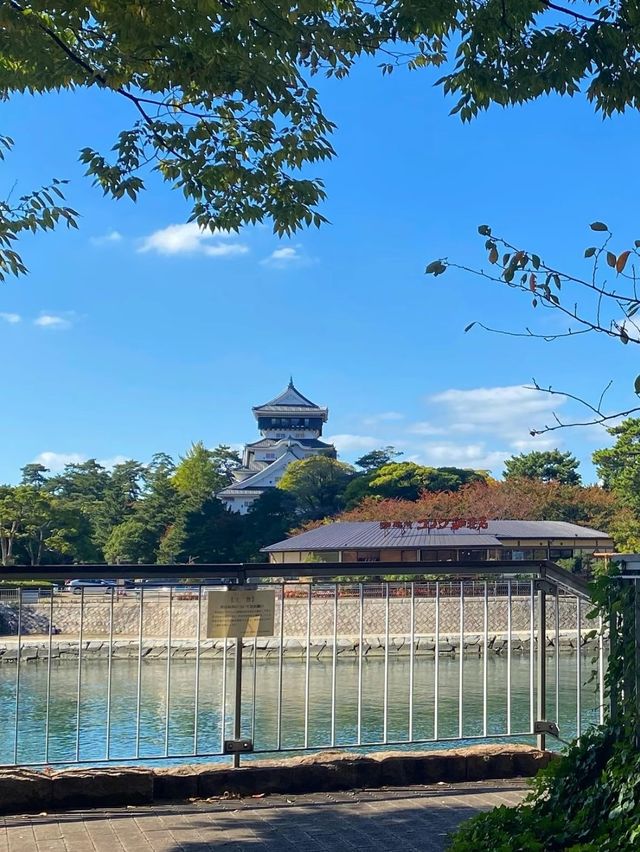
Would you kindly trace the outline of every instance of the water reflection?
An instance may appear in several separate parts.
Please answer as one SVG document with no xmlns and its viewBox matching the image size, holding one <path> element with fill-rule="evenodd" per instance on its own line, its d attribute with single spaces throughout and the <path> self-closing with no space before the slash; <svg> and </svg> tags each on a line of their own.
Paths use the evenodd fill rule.
<svg viewBox="0 0 640 852">
<path fill-rule="evenodd" d="M 0 763 L 101 762 L 108 756 L 113 760 L 159 757 L 209 756 L 220 753 L 223 736 L 231 737 L 233 704 L 233 659 L 229 659 L 223 691 L 224 667 L 220 659 L 164 661 L 113 660 L 110 674 L 108 660 L 84 659 L 80 672 L 73 662 L 33 663 L 21 665 L 18 682 L 16 666 L 0 665 Z M 303 660 L 283 660 L 281 673 L 277 660 L 258 659 L 255 673 L 250 659 L 245 661 L 243 699 L 243 735 L 252 736 L 259 751 L 302 748 L 306 738 L 309 747 L 330 747 L 333 728 L 337 746 L 383 742 L 385 728 L 384 709 L 386 693 L 387 714 L 386 737 L 389 742 L 403 742 L 409 736 L 411 662 L 408 658 L 390 658 L 385 686 L 384 658 L 363 659 L 361 671 L 358 659 L 339 659 L 334 676 L 331 661 L 312 660 L 307 668 Z M 507 733 L 507 658 L 496 655 L 486 659 L 486 712 L 484 698 L 484 663 L 481 657 L 465 657 L 463 667 L 463 736 L 471 737 L 483 735 L 485 713 L 489 736 Z M 417 656 L 413 672 L 413 740 L 429 740 L 434 737 L 435 659 Z M 438 738 L 457 738 L 459 729 L 460 660 L 442 656 L 439 661 Z M 511 730 L 514 735 L 530 730 L 532 709 L 530 697 L 530 661 L 526 655 L 511 659 Z M 576 732 L 576 656 L 560 657 L 558 703 L 561 737 L 569 740 Z M 590 676 L 589 657 L 582 658 L 581 714 L 583 727 L 598 721 L 598 700 Z M 548 657 L 548 718 L 555 718 L 556 699 L 554 658 Z M 224 690 L 226 709 L 225 732 L 222 728 Z M 305 701 L 307 678 L 310 690 Z M 14 736 L 17 717 L 18 737 Z"/>
</svg>

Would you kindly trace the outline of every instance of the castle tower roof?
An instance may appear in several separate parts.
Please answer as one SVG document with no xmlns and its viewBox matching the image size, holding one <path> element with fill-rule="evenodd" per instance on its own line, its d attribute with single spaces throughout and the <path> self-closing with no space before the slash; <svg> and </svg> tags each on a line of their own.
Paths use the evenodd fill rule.
<svg viewBox="0 0 640 852">
<path fill-rule="evenodd" d="M 328 414 L 328 409 L 317 405 L 304 396 L 294 385 L 291 378 L 288 386 L 280 395 L 265 404 L 253 407 L 252 411 L 256 417 L 267 414 L 288 415 L 289 413 L 298 412 L 303 408 L 305 415 L 313 413 L 317 417 L 321 417 L 323 421 L 326 421 Z"/>
</svg>

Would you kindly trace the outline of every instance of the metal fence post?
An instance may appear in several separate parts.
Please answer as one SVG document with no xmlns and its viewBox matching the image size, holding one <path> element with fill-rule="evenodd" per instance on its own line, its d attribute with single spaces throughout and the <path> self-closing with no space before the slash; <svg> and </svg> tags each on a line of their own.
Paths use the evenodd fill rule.
<svg viewBox="0 0 640 852">
<path fill-rule="evenodd" d="M 610 660 L 615 660 L 618 652 L 619 645 L 618 622 L 617 613 L 614 609 L 611 594 L 609 595 L 608 610 L 609 642 L 609 656 Z M 610 718 L 613 723 L 617 723 L 619 716 L 619 686 L 617 683 L 614 688 L 610 689 L 609 701 L 610 703 Z"/>
<path fill-rule="evenodd" d="M 546 721 L 546 594 L 546 581 L 544 571 L 538 584 L 538 620 L 537 643 L 537 723 Z M 537 735 L 537 746 L 542 751 L 546 749 L 546 734 L 540 730 Z"/>
<path fill-rule="evenodd" d="M 634 683 L 635 695 L 635 707 L 636 729 L 635 734 L 636 744 L 636 748 L 640 747 L 640 588 L 638 579 L 634 579 L 633 583 L 634 599 L 634 644 L 635 648 L 634 663 L 635 685 Z"/>
<path fill-rule="evenodd" d="M 235 670 L 234 705 L 234 722 L 233 733 L 234 739 L 237 743 L 241 739 L 242 705 L 242 675 L 243 653 L 243 639 L 240 637 L 236 639 Z M 240 765 L 240 751 L 235 751 L 233 755 L 233 767 L 237 769 Z"/>
<path fill-rule="evenodd" d="M 242 678 L 243 656 L 243 637 L 241 636 L 236 638 L 234 677 L 234 711 L 233 738 L 237 746 L 242 734 Z M 241 755 L 236 746 L 233 755 L 233 768 L 239 768 Z M 244 588 L 244 576 L 238 577 L 238 587 Z"/>
</svg>

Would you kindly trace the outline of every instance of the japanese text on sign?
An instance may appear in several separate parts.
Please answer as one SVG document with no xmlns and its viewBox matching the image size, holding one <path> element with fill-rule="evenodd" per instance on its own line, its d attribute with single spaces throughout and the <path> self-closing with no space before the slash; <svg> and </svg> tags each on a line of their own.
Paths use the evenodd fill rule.
<svg viewBox="0 0 640 852">
<path fill-rule="evenodd" d="M 210 591 L 207 596 L 207 638 L 250 638 L 272 636 L 274 632 L 275 590 L 228 589 L 230 590 Z"/>
<path fill-rule="evenodd" d="M 488 529 L 488 520 L 484 517 L 472 517 L 466 518 L 456 517 L 458 518 L 440 519 L 422 519 L 414 522 L 410 521 L 381 521 L 379 525 L 380 529 L 419 530 L 441 530 L 449 528 L 454 531 L 464 528 L 476 530 Z"/>
</svg>

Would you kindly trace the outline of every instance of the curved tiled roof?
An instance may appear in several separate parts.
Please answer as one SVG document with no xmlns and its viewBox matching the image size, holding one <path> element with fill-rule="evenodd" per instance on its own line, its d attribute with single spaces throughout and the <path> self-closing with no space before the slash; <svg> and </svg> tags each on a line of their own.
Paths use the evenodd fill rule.
<svg viewBox="0 0 640 852">
<path fill-rule="evenodd" d="M 312 402 L 301 394 L 295 387 L 291 380 L 288 387 L 276 398 L 262 405 L 256 406 L 252 409 L 255 413 L 265 409 L 269 410 L 275 408 L 303 408 L 320 409 L 321 407 Z"/>
<path fill-rule="evenodd" d="M 247 448 L 258 449 L 267 449 L 290 441 L 301 445 L 308 448 L 319 449 L 334 449 L 334 445 L 322 441 L 314 438 L 306 438 L 288 437 L 277 439 L 265 438 L 246 445 Z"/>
</svg>

